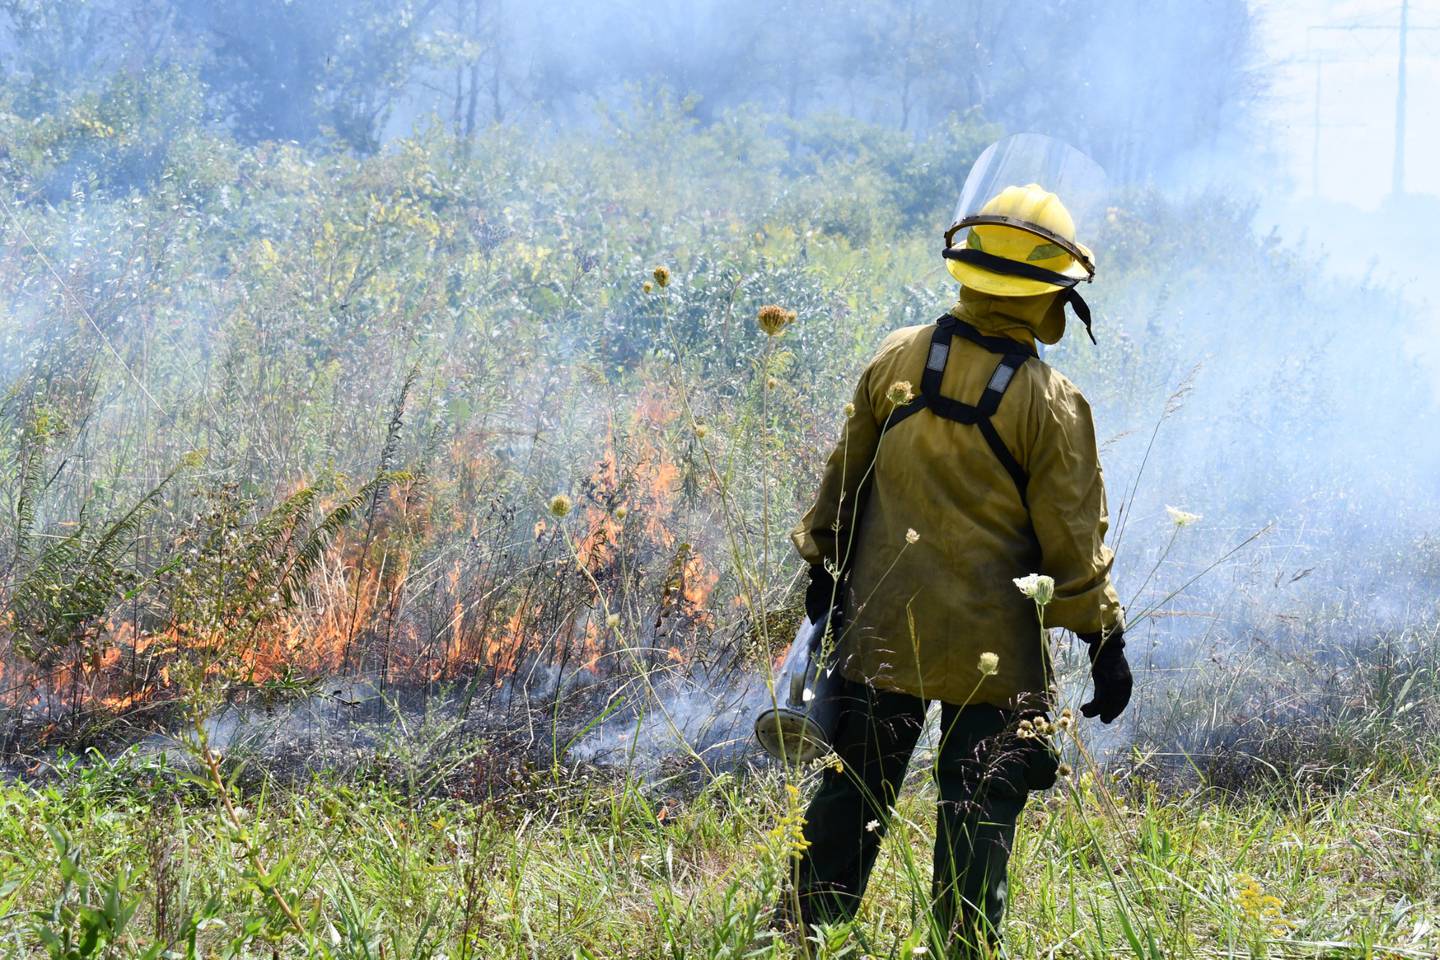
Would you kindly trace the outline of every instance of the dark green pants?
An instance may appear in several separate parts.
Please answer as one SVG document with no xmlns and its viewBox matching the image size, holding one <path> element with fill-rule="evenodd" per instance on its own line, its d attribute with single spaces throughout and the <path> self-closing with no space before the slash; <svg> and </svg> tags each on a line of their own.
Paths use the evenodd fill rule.
<svg viewBox="0 0 1440 960">
<path fill-rule="evenodd" d="M 937 928 L 954 956 L 985 956 L 998 942 L 997 931 L 1006 906 L 1008 861 L 1017 821 L 1027 797 L 1028 745 L 1013 738 L 1014 713 L 992 706 L 943 704 L 940 746 L 934 772 L 940 792 L 934 859 L 932 909 Z M 879 849 L 893 805 L 924 722 L 927 702 L 917 697 L 849 683 L 836 736 L 836 750 L 844 770 L 828 769 L 807 811 L 804 835 L 809 844 L 799 863 L 796 879 L 802 922 L 808 924 L 849 919 L 855 914 Z"/>
</svg>

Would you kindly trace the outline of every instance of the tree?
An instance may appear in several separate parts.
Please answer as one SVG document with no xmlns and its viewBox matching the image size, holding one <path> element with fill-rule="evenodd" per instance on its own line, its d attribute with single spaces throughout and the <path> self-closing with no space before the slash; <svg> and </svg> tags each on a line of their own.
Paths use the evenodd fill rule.
<svg viewBox="0 0 1440 960">
<path fill-rule="evenodd" d="M 376 150 L 391 108 L 419 64 L 422 30 L 442 0 L 333 0 L 323 3 L 297 3 L 286 0 L 177 0 L 184 24 L 208 46 L 200 74 L 218 100 L 217 107 L 243 140 L 282 139 L 303 142 L 332 139 L 359 152 Z"/>
</svg>

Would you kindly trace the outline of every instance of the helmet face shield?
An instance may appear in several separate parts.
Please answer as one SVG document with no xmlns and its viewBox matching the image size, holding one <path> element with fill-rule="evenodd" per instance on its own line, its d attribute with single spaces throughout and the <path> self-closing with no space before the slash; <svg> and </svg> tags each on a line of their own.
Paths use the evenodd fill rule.
<svg viewBox="0 0 1440 960">
<path fill-rule="evenodd" d="M 1076 279 L 1090 279 L 1095 269 L 1093 253 L 1080 240 L 1097 229 L 1106 201 L 1106 179 L 1103 169 L 1087 155 L 1061 141 L 1038 133 L 1015 134 L 991 145 L 978 157 L 967 178 L 950 228 L 946 234 L 946 248 L 980 249 L 1008 259 L 1034 263 L 1057 272 L 1075 275 L 1075 267 L 1082 271 Z"/>
</svg>

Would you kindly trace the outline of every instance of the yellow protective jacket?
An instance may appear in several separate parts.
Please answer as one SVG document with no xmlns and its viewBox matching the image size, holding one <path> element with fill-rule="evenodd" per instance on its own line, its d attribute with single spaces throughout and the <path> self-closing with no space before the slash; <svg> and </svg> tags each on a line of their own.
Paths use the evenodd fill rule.
<svg viewBox="0 0 1440 960">
<path fill-rule="evenodd" d="M 1033 603 L 1012 581 L 1034 572 L 1054 578 L 1055 596 L 1045 612 L 1045 625 L 1086 633 L 1114 629 L 1123 615 L 1109 576 L 1113 555 L 1103 543 L 1109 520 L 1091 410 L 1078 389 L 1061 374 L 1033 356 L 1020 365 L 989 422 L 1028 478 L 1023 501 L 1016 483 L 975 424 L 954 422 L 923 408 L 886 429 L 905 387 L 918 394 L 936 325 L 906 327 L 889 334 L 861 376 L 842 435 L 826 465 L 815 504 L 791 533 L 804 560 L 850 571 L 838 658 L 845 676 L 881 687 L 954 703 L 1043 704 L 1050 664 Z M 1004 299 L 964 291 L 952 315 L 986 334 L 1033 346 L 1036 337 L 1051 343 L 1064 331 L 1064 307 L 1054 295 Z M 1001 357 L 967 340 L 953 338 L 940 387 L 942 396 L 977 405 Z M 982 677 L 978 662 L 985 651 L 998 654 L 998 672 Z"/>
</svg>

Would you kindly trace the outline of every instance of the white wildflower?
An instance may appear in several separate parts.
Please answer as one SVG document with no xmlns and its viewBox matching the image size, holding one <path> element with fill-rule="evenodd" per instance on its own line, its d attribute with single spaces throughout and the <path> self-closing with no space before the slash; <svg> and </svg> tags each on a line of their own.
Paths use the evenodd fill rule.
<svg viewBox="0 0 1440 960">
<path fill-rule="evenodd" d="M 1171 520 L 1175 526 L 1180 527 L 1188 526 L 1202 519 L 1201 515 L 1181 510 L 1175 507 L 1167 505 L 1165 509 Z"/>
<path fill-rule="evenodd" d="M 998 671 L 999 656 L 993 652 L 986 651 L 981 653 L 978 664 L 978 669 L 982 676 L 990 676 L 995 675 Z"/>
<path fill-rule="evenodd" d="M 1055 583 L 1052 577 L 1033 573 L 1021 578 L 1015 578 L 1013 582 L 1022 594 L 1034 600 L 1036 604 L 1043 607 L 1053 600 Z"/>
<path fill-rule="evenodd" d="M 919 536 L 917 532 L 913 528 L 909 528 L 906 532 L 905 537 L 906 543 L 912 545 L 918 542 Z"/>
</svg>

